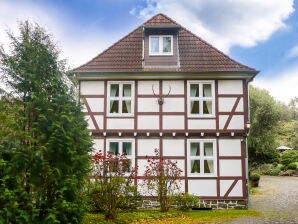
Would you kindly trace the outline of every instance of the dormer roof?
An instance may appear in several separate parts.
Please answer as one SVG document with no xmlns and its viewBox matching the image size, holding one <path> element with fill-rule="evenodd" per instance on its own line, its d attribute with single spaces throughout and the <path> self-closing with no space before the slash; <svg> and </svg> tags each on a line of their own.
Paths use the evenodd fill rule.
<svg viewBox="0 0 298 224">
<path fill-rule="evenodd" d="M 170 18 L 163 14 L 157 14 L 107 49 L 85 64 L 73 70 L 76 73 L 84 73 L 123 72 L 149 72 L 151 71 L 174 72 L 241 72 L 253 74 L 259 73 L 254 69 L 246 66 L 234 60 L 185 28 Z M 153 29 L 155 28 L 173 28 L 178 29 L 177 33 L 178 37 L 179 61 L 179 67 L 150 68 L 144 67 L 143 49 L 144 29 Z"/>
</svg>

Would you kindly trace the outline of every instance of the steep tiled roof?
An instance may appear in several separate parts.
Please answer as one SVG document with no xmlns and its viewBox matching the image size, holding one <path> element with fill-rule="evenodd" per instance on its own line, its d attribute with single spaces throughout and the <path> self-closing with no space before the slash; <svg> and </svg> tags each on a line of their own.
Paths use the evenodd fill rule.
<svg viewBox="0 0 298 224">
<path fill-rule="evenodd" d="M 173 26 L 181 26 L 168 17 L 162 14 L 158 14 L 147 21 L 142 25 L 121 39 L 106 50 L 85 64 L 73 70 L 75 72 L 137 72 L 148 71 L 148 68 L 144 69 L 142 65 L 142 51 L 143 27 L 154 26 L 168 27 Z M 151 70 L 158 71 L 170 71 L 193 72 L 233 71 L 238 72 L 257 72 L 256 70 L 247 66 L 240 64 L 189 31 L 186 28 L 182 27 L 178 30 L 178 42 L 179 48 L 180 68 L 164 68 L 160 69 L 156 68 Z"/>
</svg>

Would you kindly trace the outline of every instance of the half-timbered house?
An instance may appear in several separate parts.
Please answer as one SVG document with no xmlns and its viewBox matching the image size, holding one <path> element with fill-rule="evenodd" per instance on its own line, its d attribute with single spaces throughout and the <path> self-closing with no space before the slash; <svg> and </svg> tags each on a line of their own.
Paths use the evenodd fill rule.
<svg viewBox="0 0 298 224">
<path fill-rule="evenodd" d="M 228 208 L 245 206 L 247 199 L 247 160 L 246 139 L 249 127 L 248 84 L 257 74 L 256 70 L 239 63 L 232 59 L 165 15 L 158 14 L 137 28 L 90 61 L 74 70 L 79 81 L 80 93 L 80 98 L 83 103 L 90 130 L 94 139 L 94 148 L 117 153 L 126 152 L 133 166 L 138 166 L 138 182 L 142 182 L 142 176 L 147 162 L 146 157 L 154 155 L 154 149 L 158 148 L 163 156 L 177 161 L 179 166 L 183 170 L 181 185 L 182 190 L 201 197 L 202 206 L 216 208 L 223 207 Z"/>
</svg>

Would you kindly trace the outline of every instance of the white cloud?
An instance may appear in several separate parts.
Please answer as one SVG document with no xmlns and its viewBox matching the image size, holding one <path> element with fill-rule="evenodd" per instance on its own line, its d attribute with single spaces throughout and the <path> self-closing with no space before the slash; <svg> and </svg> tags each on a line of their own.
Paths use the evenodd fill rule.
<svg viewBox="0 0 298 224">
<path fill-rule="evenodd" d="M 5 49 L 8 49 L 9 40 L 6 34 L 8 29 L 15 33 L 18 31 L 18 21 L 28 20 L 32 22 L 36 22 L 41 26 L 45 28 L 47 32 L 53 34 L 53 38 L 57 42 L 58 46 L 61 51 L 61 59 L 67 59 L 71 69 L 82 64 L 94 57 L 103 50 L 107 45 L 111 44 L 114 38 L 107 37 L 104 31 L 98 30 L 98 28 L 91 25 L 82 27 L 76 23 L 75 18 L 73 18 L 64 11 L 60 11 L 60 9 L 52 7 L 48 5 L 37 5 L 38 2 L 32 3 L 28 1 L 13 1 L 5 0 L 0 2 L 0 44 L 4 44 Z"/>
<path fill-rule="evenodd" d="M 270 94 L 278 100 L 287 103 L 293 98 L 298 96 L 298 89 L 297 91 L 298 83 L 298 64 L 286 70 L 279 72 L 279 76 L 274 76 L 274 78 L 270 79 L 268 77 L 264 78 L 260 77 L 259 79 L 258 75 L 252 83 L 252 85 L 268 90 Z"/>
<path fill-rule="evenodd" d="M 297 45 L 292 48 L 290 50 L 288 54 L 289 59 L 290 58 L 293 58 L 298 57 L 298 45 Z"/>
<path fill-rule="evenodd" d="M 145 8 L 139 9 L 135 8 L 130 12 L 137 16 L 146 19 L 160 12 L 164 13 L 174 19 L 179 23 L 220 49 L 227 53 L 231 47 L 237 45 L 245 47 L 251 47 L 262 41 L 267 40 L 273 33 L 282 28 L 286 28 L 285 21 L 294 10 L 294 0 L 271 0 L 267 1 L 253 0 L 207 0 L 147 0 L 147 4 Z"/>
</svg>

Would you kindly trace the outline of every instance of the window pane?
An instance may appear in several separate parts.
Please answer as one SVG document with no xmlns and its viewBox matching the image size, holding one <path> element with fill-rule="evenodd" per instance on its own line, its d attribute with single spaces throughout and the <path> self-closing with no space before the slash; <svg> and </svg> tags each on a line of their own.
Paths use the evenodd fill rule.
<svg viewBox="0 0 298 224">
<path fill-rule="evenodd" d="M 123 153 L 126 153 L 126 155 L 132 155 L 132 143 L 130 142 L 123 142 Z"/>
<path fill-rule="evenodd" d="M 110 142 L 109 146 L 109 150 L 107 150 L 114 153 L 114 155 L 117 155 L 119 152 L 119 143 L 117 142 Z"/>
<path fill-rule="evenodd" d="M 191 160 L 191 173 L 200 173 L 200 160 Z"/>
<path fill-rule="evenodd" d="M 151 37 L 150 40 L 151 41 L 150 44 L 151 50 L 150 48 L 151 53 L 159 53 L 159 37 Z"/>
<path fill-rule="evenodd" d="M 119 95 L 119 85 L 117 84 L 111 84 L 110 91 L 110 96 L 113 97 L 118 97 Z"/>
<path fill-rule="evenodd" d="M 204 156 L 213 156 L 213 143 L 209 142 L 210 143 L 204 143 Z"/>
<path fill-rule="evenodd" d="M 203 101 L 203 114 L 212 114 L 212 101 Z"/>
<path fill-rule="evenodd" d="M 204 160 L 204 173 L 214 173 L 214 164 L 213 160 Z"/>
<path fill-rule="evenodd" d="M 199 101 L 191 101 L 191 114 L 199 114 Z"/>
<path fill-rule="evenodd" d="M 131 95 L 131 84 L 123 84 L 123 96 L 126 97 L 130 97 Z"/>
<path fill-rule="evenodd" d="M 200 143 L 198 143 L 192 142 L 194 143 L 190 143 L 190 155 L 193 156 L 200 156 Z"/>
<path fill-rule="evenodd" d="M 203 84 L 203 96 L 206 97 L 212 97 L 211 86 L 211 84 Z"/>
<path fill-rule="evenodd" d="M 119 110 L 119 101 L 115 100 L 111 100 L 110 103 L 110 113 L 120 113 L 118 112 Z"/>
<path fill-rule="evenodd" d="M 190 96 L 193 97 L 199 97 L 199 85 L 197 84 L 191 84 L 190 87 Z"/>
<path fill-rule="evenodd" d="M 129 100 L 124 100 L 122 103 L 122 113 L 131 113 L 131 101 Z"/>
<path fill-rule="evenodd" d="M 171 37 L 163 37 L 163 51 L 164 53 L 168 53 L 171 52 Z"/>
</svg>

